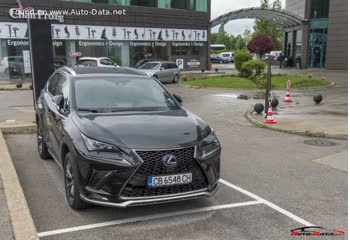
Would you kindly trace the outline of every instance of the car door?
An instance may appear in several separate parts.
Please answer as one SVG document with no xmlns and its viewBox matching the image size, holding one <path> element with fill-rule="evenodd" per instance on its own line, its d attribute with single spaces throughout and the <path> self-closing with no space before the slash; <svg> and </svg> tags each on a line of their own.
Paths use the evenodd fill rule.
<svg viewBox="0 0 350 240">
<path fill-rule="evenodd" d="M 158 79 L 162 82 L 169 82 L 169 78 L 168 65 L 167 63 L 163 63 L 160 65 L 160 69 L 158 74 L 156 75 L 158 75 Z"/>
<path fill-rule="evenodd" d="M 55 145 L 55 142 L 53 132 L 53 116 L 54 118 L 53 112 L 54 112 L 56 108 L 53 102 L 53 97 L 56 96 L 58 83 L 59 83 L 60 75 L 59 73 L 55 73 L 48 81 L 47 87 L 45 92 L 44 93 L 44 97 L 43 106 L 44 110 L 43 119 L 43 133 L 42 133 L 46 144 L 50 153 L 56 157 L 56 153 L 54 143 Z"/>
<path fill-rule="evenodd" d="M 65 75 L 61 74 L 60 74 L 58 83 L 57 88 L 56 95 L 62 95 L 64 99 L 64 108 L 60 110 L 59 111 L 55 105 L 55 110 L 53 113 L 52 128 L 54 148 L 57 155 L 58 156 L 60 156 L 61 147 L 62 139 L 62 133 L 64 124 L 66 117 L 69 112 L 69 81 Z"/>
</svg>

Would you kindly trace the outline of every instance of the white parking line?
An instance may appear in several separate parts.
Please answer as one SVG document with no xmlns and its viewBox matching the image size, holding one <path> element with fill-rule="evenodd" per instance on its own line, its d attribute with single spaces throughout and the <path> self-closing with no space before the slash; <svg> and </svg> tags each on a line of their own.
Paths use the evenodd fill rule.
<svg viewBox="0 0 350 240">
<path fill-rule="evenodd" d="M 219 181 L 229 187 L 246 195 L 258 201 L 263 203 L 273 209 L 296 221 L 306 226 L 315 226 L 315 225 L 305 220 L 286 210 L 285 210 L 274 204 L 254 194 L 235 185 L 228 182 L 226 180 L 220 179 Z"/>
<path fill-rule="evenodd" d="M 212 211 L 239 207 L 253 205 L 262 204 L 262 202 L 258 200 L 254 201 L 251 201 L 239 203 L 221 205 L 194 209 L 165 213 L 156 214 L 152 215 L 137 217 L 125 219 L 106 222 L 102 223 L 92 224 L 68 228 L 49 231 L 37 233 L 40 238 L 67 233 L 75 232 L 85 230 L 98 228 L 118 225 L 143 221 L 163 218 L 183 215 L 197 213 Z"/>
</svg>

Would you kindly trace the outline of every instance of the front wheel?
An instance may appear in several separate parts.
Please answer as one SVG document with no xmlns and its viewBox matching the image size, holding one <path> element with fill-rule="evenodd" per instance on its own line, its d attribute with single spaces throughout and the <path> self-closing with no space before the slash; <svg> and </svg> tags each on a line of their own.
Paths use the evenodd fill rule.
<svg viewBox="0 0 350 240">
<path fill-rule="evenodd" d="M 77 170 L 75 167 L 75 161 L 74 156 L 70 153 L 68 153 L 65 158 L 64 167 L 64 173 L 65 181 L 64 181 L 66 196 L 68 203 L 71 208 L 75 210 L 79 210 L 84 209 L 89 207 L 90 205 L 82 200 L 80 197 L 80 191 L 79 189 L 77 177 L 78 177 Z"/>
<path fill-rule="evenodd" d="M 177 75 L 174 75 L 172 83 L 173 82 L 174 83 L 178 83 L 179 81 L 179 75 L 175 74 Z"/>
<path fill-rule="evenodd" d="M 37 146 L 39 155 L 41 159 L 46 160 L 47 160 L 52 158 L 49 152 L 45 141 L 43 135 L 43 131 L 40 123 L 37 123 Z"/>
</svg>

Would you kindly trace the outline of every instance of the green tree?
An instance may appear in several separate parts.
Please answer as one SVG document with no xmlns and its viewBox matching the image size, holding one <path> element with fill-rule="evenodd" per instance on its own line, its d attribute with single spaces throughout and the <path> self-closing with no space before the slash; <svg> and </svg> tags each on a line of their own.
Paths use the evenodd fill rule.
<svg viewBox="0 0 350 240">
<path fill-rule="evenodd" d="M 246 48 L 245 40 L 244 39 L 241 34 L 240 34 L 236 36 L 235 41 L 235 45 L 234 43 L 235 48 L 233 49 L 237 50 L 241 50 Z"/>
<path fill-rule="evenodd" d="M 255 32 L 254 32 L 253 36 L 256 36 L 262 33 L 265 33 L 271 37 L 274 43 L 276 51 L 277 50 L 282 50 L 283 48 L 283 43 L 284 35 L 283 28 L 279 25 L 271 21 L 265 20 L 257 20 L 255 21 L 255 25 L 253 28 Z M 272 8 L 277 10 L 281 10 L 282 8 L 281 0 L 275 0 L 272 4 Z M 261 7 L 264 8 L 269 8 L 270 4 L 269 0 L 261 0 Z"/>
<path fill-rule="evenodd" d="M 251 30 L 247 29 L 243 32 L 242 36 L 243 35 L 244 42 L 246 46 L 247 46 L 250 41 L 252 37 L 252 33 Z"/>
</svg>

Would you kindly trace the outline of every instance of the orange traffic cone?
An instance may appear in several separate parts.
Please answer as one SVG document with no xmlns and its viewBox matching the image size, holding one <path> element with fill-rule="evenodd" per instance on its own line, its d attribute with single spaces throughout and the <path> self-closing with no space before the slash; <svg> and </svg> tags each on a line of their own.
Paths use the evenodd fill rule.
<svg viewBox="0 0 350 240">
<path fill-rule="evenodd" d="M 291 97 L 290 88 L 288 88 L 286 94 L 285 98 L 283 102 L 290 103 L 294 101 L 291 99 Z"/>
<path fill-rule="evenodd" d="M 264 122 L 267 124 L 275 124 L 278 122 L 273 118 L 273 114 L 271 102 L 270 102 L 268 110 L 268 113 L 267 118 Z"/>
</svg>

